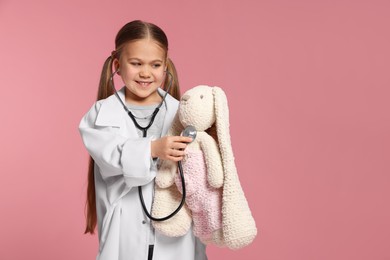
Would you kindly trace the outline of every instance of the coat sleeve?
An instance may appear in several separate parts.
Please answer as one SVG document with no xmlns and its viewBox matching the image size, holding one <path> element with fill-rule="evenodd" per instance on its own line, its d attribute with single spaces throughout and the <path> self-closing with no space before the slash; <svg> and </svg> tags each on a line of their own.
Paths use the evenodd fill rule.
<svg viewBox="0 0 390 260">
<path fill-rule="evenodd" d="M 155 172 L 150 170 L 152 165 L 151 152 L 151 138 L 127 138 L 119 134 L 120 126 L 101 126 L 95 124 L 102 102 L 96 102 L 82 119 L 79 126 L 80 133 L 85 146 L 91 156 L 99 168 L 104 180 L 113 176 L 123 176 L 126 186 L 132 187 L 144 185 L 152 181 L 155 176 Z"/>
</svg>

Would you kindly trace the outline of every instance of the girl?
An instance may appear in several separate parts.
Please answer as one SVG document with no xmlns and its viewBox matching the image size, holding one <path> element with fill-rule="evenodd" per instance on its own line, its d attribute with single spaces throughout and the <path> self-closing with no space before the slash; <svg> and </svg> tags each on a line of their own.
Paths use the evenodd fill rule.
<svg viewBox="0 0 390 260">
<path fill-rule="evenodd" d="M 153 199 L 154 181 L 158 164 L 157 159 L 176 161 L 182 160 L 187 143 L 191 142 L 191 138 L 176 136 L 164 137 L 172 122 L 178 107 L 179 87 L 175 69 L 168 56 L 168 41 L 164 32 L 154 24 L 141 21 L 132 21 L 120 29 L 115 40 L 115 49 L 104 64 L 100 82 L 97 101 L 82 119 L 79 128 L 84 143 L 91 157 L 89 168 L 87 203 L 87 226 L 85 232 L 93 234 L 97 224 L 99 239 L 98 260 L 144 260 L 148 259 L 165 260 L 200 260 L 207 259 L 204 245 L 193 235 L 192 230 L 184 236 L 175 238 L 165 236 L 154 231 L 150 221 L 146 216 L 141 206 L 137 187 L 141 185 L 146 206 L 150 210 Z M 151 120 L 155 109 L 161 104 L 145 139 L 142 131 L 135 127 L 135 122 L 128 116 L 128 110 L 134 115 L 139 126 L 147 126 Z M 114 95 L 111 79 L 115 74 L 119 74 L 125 86 Z M 164 99 L 165 91 L 160 86 L 168 87 L 173 74 L 172 87 Z M 118 98 L 126 105 L 125 110 Z"/>
</svg>

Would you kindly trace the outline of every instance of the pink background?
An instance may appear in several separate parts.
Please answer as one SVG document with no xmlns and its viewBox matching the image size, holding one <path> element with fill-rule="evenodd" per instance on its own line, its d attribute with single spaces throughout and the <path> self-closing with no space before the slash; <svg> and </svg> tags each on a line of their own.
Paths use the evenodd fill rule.
<svg viewBox="0 0 390 260">
<path fill-rule="evenodd" d="M 253 244 L 239 251 L 208 247 L 209 259 L 315 260 L 330 259 L 379 260 L 390 259 L 390 115 L 389 110 L 390 62 L 390 3 L 384 0 L 338 1 L 283 0 L 199 1 L 168 0 L 164 1 L 22 1 L 1 0 L 0 5 L 0 84 L 2 91 L 0 106 L 1 125 L 0 260 L 24 259 L 94 259 L 97 251 L 97 236 L 83 235 L 84 221 L 83 211 L 86 188 L 87 153 L 83 146 L 77 129 L 80 119 L 93 103 L 103 62 L 114 47 L 114 37 L 121 26 L 132 19 L 142 19 L 156 23 L 166 31 L 170 41 L 170 55 L 178 68 L 183 91 L 199 84 L 217 85 L 224 88 L 228 96 L 231 113 L 231 135 L 241 181 L 260 232 Z"/>
</svg>

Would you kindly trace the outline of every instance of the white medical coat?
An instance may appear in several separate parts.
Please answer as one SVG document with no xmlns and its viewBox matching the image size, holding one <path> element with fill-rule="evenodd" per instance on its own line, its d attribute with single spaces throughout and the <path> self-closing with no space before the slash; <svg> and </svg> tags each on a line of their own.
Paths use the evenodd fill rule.
<svg viewBox="0 0 390 260">
<path fill-rule="evenodd" d="M 143 193 L 146 206 L 150 210 L 153 198 L 154 180 L 157 169 L 151 158 L 151 138 L 140 138 L 133 123 L 116 96 L 112 95 L 106 99 L 97 101 L 82 119 L 79 128 L 84 144 L 95 162 L 95 178 L 96 202 L 98 222 L 99 250 L 96 260 L 146 260 L 151 233 L 149 220 L 143 212 L 139 198 L 137 186 L 143 186 Z M 155 231 L 153 260 L 202 260 L 207 259 L 205 252 L 205 246 L 193 235 L 192 228 L 186 235 L 176 238 L 170 238 Z M 178 108 L 178 101 L 168 94 L 165 101 L 167 110 L 164 120 L 162 135 L 166 135 Z M 125 101 L 125 87 L 118 92 L 121 99 Z M 164 90 L 158 89 L 161 96 L 165 94 Z"/>
</svg>

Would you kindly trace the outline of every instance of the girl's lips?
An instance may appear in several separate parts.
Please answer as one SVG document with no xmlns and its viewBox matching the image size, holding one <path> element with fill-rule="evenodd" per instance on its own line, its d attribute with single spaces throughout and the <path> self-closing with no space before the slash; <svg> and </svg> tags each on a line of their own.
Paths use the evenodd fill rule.
<svg viewBox="0 0 390 260">
<path fill-rule="evenodd" d="M 136 81 L 140 86 L 144 87 L 148 87 L 152 82 L 140 81 Z"/>
</svg>

